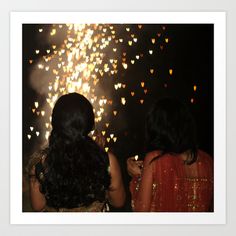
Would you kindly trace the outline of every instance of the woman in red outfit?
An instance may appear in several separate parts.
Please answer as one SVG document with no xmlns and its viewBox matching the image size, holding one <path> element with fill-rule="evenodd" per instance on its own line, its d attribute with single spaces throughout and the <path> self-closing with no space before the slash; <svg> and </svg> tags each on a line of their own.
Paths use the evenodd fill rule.
<svg viewBox="0 0 236 236">
<path fill-rule="evenodd" d="M 167 98 L 159 101 L 154 104 L 147 116 L 146 125 L 146 129 L 147 153 L 143 162 L 134 160 L 134 158 L 127 159 L 127 167 L 128 171 L 133 177 L 130 184 L 130 188 L 132 199 L 132 204 L 133 211 L 151 212 L 207 212 L 213 210 L 213 162 L 211 157 L 206 153 L 197 148 L 195 123 L 193 118 L 186 106 L 177 100 Z"/>
</svg>

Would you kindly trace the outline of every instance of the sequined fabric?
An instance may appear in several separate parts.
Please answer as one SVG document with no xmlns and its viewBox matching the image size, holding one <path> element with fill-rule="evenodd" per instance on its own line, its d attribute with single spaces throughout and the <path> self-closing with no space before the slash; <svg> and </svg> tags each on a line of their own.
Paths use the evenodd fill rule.
<svg viewBox="0 0 236 236">
<path fill-rule="evenodd" d="M 167 155 L 153 162 L 152 167 L 152 192 L 150 196 L 151 200 L 149 211 L 154 212 L 207 212 L 213 210 L 213 165 L 212 158 L 204 152 L 199 150 L 198 153 L 198 159 L 194 164 L 190 165 L 184 164 L 183 160 L 177 156 Z M 134 212 L 137 204 L 145 204 L 139 196 L 140 185 L 141 181 L 146 181 L 140 177 L 136 177 L 131 180 L 130 187 L 132 198 L 131 204 Z M 157 152 L 153 152 L 148 155 L 156 155 Z"/>
</svg>

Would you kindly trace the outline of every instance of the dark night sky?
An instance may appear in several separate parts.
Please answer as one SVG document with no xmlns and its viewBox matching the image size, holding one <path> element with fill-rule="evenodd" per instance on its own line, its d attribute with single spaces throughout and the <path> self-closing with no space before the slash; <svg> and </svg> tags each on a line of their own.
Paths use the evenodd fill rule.
<svg viewBox="0 0 236 236">
<path fill-rule="evenodd" d="M 145 114 L 153 101 L 163 96 L 174 96 L 179 98 L 188 104 L 195 117 L 197 124 L 199 147 L 213 155 L 213 82 L 213 25 L 201 24 L 192 25 L 194 24 L 174 25 L 167 25 L 164 31 L 160 25 L 143 25 L 142 31 L 137 31 L 137 25 L 128 25 L 138 36 L 139 44 L 134 47 L 123 47 L 120 51 L 126 51 L 128 60 L 138 53 L 143 53 L 143 59 L 133 65 L 127 70 L 119 70 L 118 74 L 119 82 L 125 82 L 130 89 L 117 91 L 112 95 L 114 106 L 119 112 L 116 119 L 111 119 L 109 128 L 111 132 L 115 132 L 118 137 L 118 142 L 110 146 L 120 160 L 125 160 L 128 155 L 143 151 L 144 138 L 143 131 Z M 37 146 L 37 139 L 32 138 L 30 142 L 27 138 L 27 134 L 30 124 L 37 122 L 31 111 L 34 100 L 43 101 L 46 99 L 41 97 L 30 87 L 29 78 L 32 67 L 29 63 L 29 59 L 37 60 L 39 56 L 34 53 L 36 48 L 44 50 L 50 45 L 38 32 L 39 25 L 29 25 L 23 25 L 23 108 L 23 143 L 24 157 L 28 156 Z M 160 41 L 163 49 L 159 48 L 154 51 L 153 55 L 148 55 L 148 50 L 155 47 L 149 42 L 152 37 L 156 36 L 158 32 L 161 33 L 160 40 L 164 40 L 165 36 L 169 38 L 168 44 Z M 144 96 L 143 91 L 140 87 L 140 81 L 145 81 L 145 88 L 149 91 L 142 106 L 138 101 Z M 101 81 L 108 91 L 114 91 L 113 82 L 108 82 Z M 127 102 L 126 106 L 120 105 L 120 97 L 127 96 Z M 132 89 L 136 93 L 135 98 L 127 95 Z M 120 30 L 119 34 L 125 39 L 127 33 L 124 31 Z M 155 73 L 152 77 L 149 72 L 149 68 L 155 68 Z M 173 68 L 173 74 L 171 77 L 168 72 L 169 68 Z M 45 33 L 51 27 L 43 25 Z M 193 85 L 197 85 L 197 91 L 193 92 Z M 189 103 L 192 97 L 195 101 L 194 104 Z"/>
</svg>

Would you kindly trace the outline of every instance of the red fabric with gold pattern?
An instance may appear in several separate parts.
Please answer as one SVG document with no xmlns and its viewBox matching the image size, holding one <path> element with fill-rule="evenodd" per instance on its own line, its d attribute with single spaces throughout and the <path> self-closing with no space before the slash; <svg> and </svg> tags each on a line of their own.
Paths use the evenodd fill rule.
<svg viewBox="0 0 236 236">
<path fill-rule="evenodd" d="M 190 165 L 185 165 L 180 155 L 173 155 L 167 154 L 155 160 L 150 165 L 150 161 L 155 157 L 159 155 L 158 151 L 151 152 L 147 154 L 144 160 L 144 165 L 142 175 L 139 179 L 138 177 L 133 178 L 130 184 L 130 189 L 132 197 L 132 207 L 134 211 L 170 212 L 206 212 L 212 210 L 213 194 L 213 162 L 211 157 L 206 153 L 200 150 L 198 152 L 198 157 L 196 162 Z"/>
</svg>

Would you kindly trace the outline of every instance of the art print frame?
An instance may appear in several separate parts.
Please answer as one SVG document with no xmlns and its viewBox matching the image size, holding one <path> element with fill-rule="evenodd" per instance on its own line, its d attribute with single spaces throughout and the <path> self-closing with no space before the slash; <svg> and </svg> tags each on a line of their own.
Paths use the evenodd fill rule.
<svg viewBox="0 0 236 236">
<path fill-rule="evenodd" d="M 10 121 L 11 127 L 11 219 L 11 223 L 16 224 L 220 224 L 225 223 L 226 177 L 226 117 L 226 74 L 225 70 L 226 66 L 225 53 L 225 13 L 221 12 L 117 12 L 50 12 L 13 12 L 11 15 L 11 47 L 10 51 L 11 59 L 11 111 Z M 22 68 L 22 24 L 36 24 L 61 23 L 126 23 L 133 24 L 138 22 L 159 24 L 164 23 L 172 24 L 195 23 L 201 24 L 208 23 L 214 24 L 214 155 L 214 177 L 215 181 L 214 188 L 214 213 L 209 213 L 126 213 L 79 213 L 34 213 L 22 212 L 22 161 L 21 157 L 22 149 L 22 121 L 20 115 L 22 112 L 22 86 L 21 82 Z"/>
</svg>

